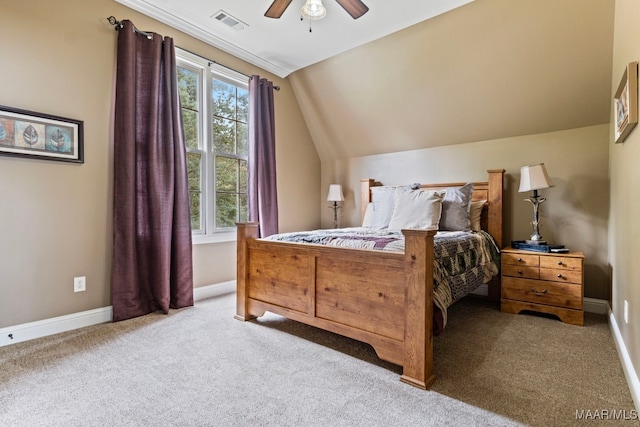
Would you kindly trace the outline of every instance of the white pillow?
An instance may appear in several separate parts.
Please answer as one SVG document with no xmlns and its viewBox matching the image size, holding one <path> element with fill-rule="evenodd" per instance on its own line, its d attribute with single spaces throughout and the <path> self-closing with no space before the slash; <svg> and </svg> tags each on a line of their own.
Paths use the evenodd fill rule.
<svg viewBox="0 0 640 427">
<path fill-rule="evenodd" d="M 437 229 L 442 210 L 442 200 L 444 195 L 443 191 L 410 190 L 399 188 L 394 193 L 394 206 L 392 216 L 389 225 L 389 231 L 398 231 L 404 229 Z"/>
<path fill-rule="evenodd" d="M 373 203 L 369 202 L 367 205 L 363 219 L 362 224 L 363 227 L 371 227 L 373 226 L 375 211 L 374 213 L 374 208 Z"/>
<path fill-rule="evenodd" d="M 439 225 L 439 230 L 456 231 L 470 231 L 470 226 L 469 213 L 471 200 L 473 191 L 473 183 L 468 183 L 461 187 L 451 188 L 446 189 L 442 204 L 442 213 Z"/>
<path fill-rule="evenodd" d="M 363 221 L 363 227 L 373 227 L 377 228 L 384 227 L 388 227 L 393 210 L 394 203 L 393 194 L 396 187 L 373 187 L 371 189 L 373 202 L 369 203 L 366 209 Z"/>
<path fill-rule="evenodd" d="M 472 201 L 470 205 L 469 220 L 470 218 L 470 226 L 471 230 L 476 231 L 481 231 L 481 216 L 483 208 L 487 201 L 485 200 L 480 200 L 478 201 Z"/>
</svg>

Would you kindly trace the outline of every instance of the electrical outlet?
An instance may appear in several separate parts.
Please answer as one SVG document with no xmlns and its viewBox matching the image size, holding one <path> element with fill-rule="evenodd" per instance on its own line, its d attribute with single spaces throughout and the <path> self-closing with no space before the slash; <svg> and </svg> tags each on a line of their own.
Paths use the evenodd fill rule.
<svg viewBox="0 0 640 427">
<path fill-rule="evenodd" d="M 626 300 L 624 300 L 624 311 L 623 309 L 624 314 L 624 318 L 625 324 L 628 324 L 629 322 L 628 318 L 629 310 L 628 301 Z"/>
<path fill-rule="evenodd" d="M 74 292 L 81 292 L 86 290 L 86 279 L 85 275 L 80 277 L 75 277 L 74 280 Z"/>
</svg>

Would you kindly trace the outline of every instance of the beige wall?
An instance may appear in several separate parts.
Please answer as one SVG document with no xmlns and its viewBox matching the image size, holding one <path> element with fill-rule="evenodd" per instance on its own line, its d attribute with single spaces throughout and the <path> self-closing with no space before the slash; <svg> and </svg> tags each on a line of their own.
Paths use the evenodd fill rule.
<svg viewBox="0 0 640 427">
<path fill-rule="evenodd" d="M 322 163 L 322 176 L 323 188 L 334 182 L 343 184 L 346 199 L 341 214 L 341 225 L 356 225 L 360 222 L 359 181 L 363 178 L 373 178 L 384 184 L 399 185 L 415 183 L 487 181 L 487 169 L 505 169 L 505 228 L 504 243 L 528 238 L 531 233 L 530 222 L 533 216 L 532 206 L 523 200 L 531 195 L 518 193 L 521 165 L 544 162 L 555 187 L 539 191 L 548 200 L 539 208 L 542 223 L 541 234 L 548 240 L 585 253 L 585 296 L 607 300 L 609 296 L 609 280 L 607 250 L 609 184 L 608 173 L 608 144 L 609 126 L 605 124 L 583 128 L 542 134 L 369 156 Z M 332 223 L 331 209 L 324 209 L 323 224 L 329 228 Z"/>
<path fill-rule="evenodd" d="M 348 158 L 578 128 L 609 122 L 610 93 L 614 0 L 481 0 L 472 2 L 432 19 L 293 73 L 290 79 L 322 161 Z"/>
<path fill-rule="evenodd" d="M 317 202 L 319 196 L 320 163 L 289 83 L 110 0 L 66 0 L 53 2 L 0 0 L 0 104 L 84 121 L 85 163 L 81 165 L 0 156 L 0 328 L 110 305 L 112 150 L 112 114 L 116 44 L 117 33 L 105 21 L 109 15 L 132 20 L 139 28 L 174 37 L 177 45 L 248 74 L 256 73 L 271 79 L 283 89 L 276 94 L 276 126 L 280 223 L 283 230 L 315 227 L 321 222 Z M 196 287 L 235 279 L 235 245 L 231 243 L 194 246 L 194 278 Z M 73 276 L 87 276 L 87 292 L 73 293 Z"/>
<path fill-rule="evenodd" d="M 638 197 L 640 193 L 640 169 L 637 164 L 640 157 L 640 132 L 637 127 L 622 144 L 609 143 L 611 185 L 610 222 L 609 242 L 611 247 L 609 258 L 613 275 L 613 294 L 612 309 L 616 320 L 637 375 L 640 371 L 640 264 L 637 257 L 640 252 L 640 201 Z M 640 60 L 640 3 L 635 0 L 616 0 L 614 46 L 611 91 L 615 93 L 627 63 Z M 625 323 L 623 315 L 623 304 L 626 299 L 629 305 L 629 324 Z M 636 396 L 636 405 L 640 405 L 640 396 Z"/>
<path fill-rule="evenodd" d="M 505 244 L 512 239 L 525 239 L 531 234 L 529 223 L 533 216 L 531 205 L 521 200 L 529 195 L 517 194 L 520 166 L 544 161 L 557 187 L 542 192 L 549 200 L 541 208 L 544 238 L 586 252 L 586 296 L 608 300 L 610 284 L 607 250 L 609 184 L 608 171 L 608 127 L 610 112 L 611 61 L 613 50 L 614 0 L 520 0 L 516 2 L 477 0 L 437 17 L 296 72 L 289 77 L 322 162 L 322 200 L 330 183 L 344 184 L 348 198 L 341 212 L 342 225 L 357 224 L 359 216 L 356 204 L 358 179 L 372 177 L 385 183 L 438 182 L 484 179 L 486 168 L 507 169 Z M 332 213 L 325 202 L 321 203 L 322 225 L 332 226 Z"/>
</svg>

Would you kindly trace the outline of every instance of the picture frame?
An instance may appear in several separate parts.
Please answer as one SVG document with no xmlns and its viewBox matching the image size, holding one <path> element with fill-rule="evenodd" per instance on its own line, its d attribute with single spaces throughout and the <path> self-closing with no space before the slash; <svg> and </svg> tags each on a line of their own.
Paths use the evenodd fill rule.
<svg viewBox="0 0 640 427">
<path fill-rule="evenodd" d="M 0 155 L 78 163 L 84 163 L 83 130 L 83 121 L 8 107 L 0 105 Z"/>
<path fill-rule="evenodd" d="M 614 137 L 615 143 L 622 143 L 638 123 L 638 62 L 631 62 L 626 67 L 622 78 L 614 97 L 614 106 L 615 122 Z"/>
</svg>

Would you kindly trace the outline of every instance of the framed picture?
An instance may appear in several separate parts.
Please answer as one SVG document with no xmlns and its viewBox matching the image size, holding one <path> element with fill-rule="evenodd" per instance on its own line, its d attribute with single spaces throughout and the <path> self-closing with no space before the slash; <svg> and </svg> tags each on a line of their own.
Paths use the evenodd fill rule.
<svg viewBox="0 0 640 427">
<path fill-rule="evenodd" d="M 615 143 L 622 143 L 638 123 L 638 62 L 632 62 L 627 65 L 621 81 L 614 98 L 615 126 Z"/>
<path fill-rule="evenodd" d="M 59 161 L 80 163 L 84 163 L 83 142 L 83 122 L 76 120 L 18 109 L 0 106 L 0 155 L 24 157 Z"/>
</svg>

